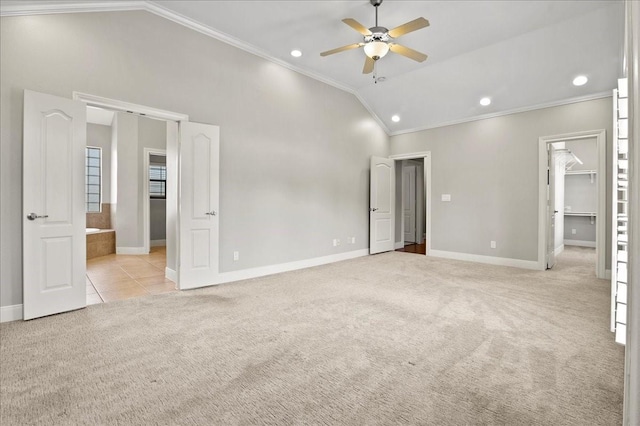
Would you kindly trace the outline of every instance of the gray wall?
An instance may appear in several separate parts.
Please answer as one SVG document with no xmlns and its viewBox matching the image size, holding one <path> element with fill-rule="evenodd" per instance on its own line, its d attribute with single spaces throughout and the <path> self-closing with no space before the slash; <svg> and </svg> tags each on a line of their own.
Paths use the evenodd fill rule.
<svg viewBox="0 0 640 426">
<path fill-rule="evenodd" d="M 515 114 L 395 136 L 391 137 L 391 154 L 397 154 L 424 151 L 432 151 L 432 249 L 533 261 L 537 261 L 538 201 L 538 137 L 588 130 L 606 129 L 608 160 L 612 156 L 612 101 L 609 97 L 600 99 Z M 610 268 L 611 219 L 607 207 L 606 267 Z M 442 193 L 452 194 L 452 202 L 441 202 Z M 497 249 L 490 249 L 490 240 L 497 240 Z M 610 186 L 611 171 L 607 169 L 607 190 Z M 611 204 L 611 194 L 607 193 L 606 206 Z"/>
<path fill-rule="evenodd" d="M 112 130 L 111 126 L 88 123 L 87 126 L 87 146 L 93 146 L 102 148 L 102 202 L 105 203 L 110 203 L 111 193 L 111 146 Z"/>
<path fill-rule="evenodd" d="M 117 175 L 113 176 L 117 186 L 115 224 L 111 223 L 116 235 L 116 247 L 139 247 L 141 239 L 141 227 L 139 221 L 141 214 L 141 207 L 139 203 L 139 165 L 140 159 L 138 153 L 138 117 L 127 113 L 115 113 L 113 126 L 117 144 L 117 156 L 111 160 L 117 164 Z"/>
<path fill-rule="evenodd" d="M 4 306 L 22 303 L 21 204 L 23 89 L 29 89 L 68 98 L 77 91 L 188 114 L 191 121 L 219 125 L 221 129 L 220 171 L 220 268 L 222 272 L 307 259 L 361 249 L 368 247 L 369 160 L 371 155 L 388 156 L 389 138 L 354 96 L 154 15 L 144 12 L 64 14 L 1 18 L 0 33 L 0 76 L 1 230 L 0 304 Z M 346 241 L 351 235 L 356 237 L 356 245 L 331 246 L 333 237 Z M 233 250 L 240 251 L 240 261 L 233 262 Z"/>
</svg>

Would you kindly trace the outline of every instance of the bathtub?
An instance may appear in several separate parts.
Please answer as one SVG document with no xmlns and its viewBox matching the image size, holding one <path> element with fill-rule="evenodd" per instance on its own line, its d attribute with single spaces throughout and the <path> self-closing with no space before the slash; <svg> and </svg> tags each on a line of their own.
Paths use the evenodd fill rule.
<svg viewBox="0 0 640 426">
<path fill-rule="evenodd" d="M 86 249 L 87 259 L 103 256 L 110 254 L 115 254 L 115 231 L 111 229 L 86 228 Z"/>
</svg>

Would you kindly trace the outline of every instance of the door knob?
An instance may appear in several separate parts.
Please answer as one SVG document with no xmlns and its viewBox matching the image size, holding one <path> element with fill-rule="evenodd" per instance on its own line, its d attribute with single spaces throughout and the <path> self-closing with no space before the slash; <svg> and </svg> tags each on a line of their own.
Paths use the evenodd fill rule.
<svg viewBox="0 0 640 426">
<path fill-rule="evenodd" d="M 213 210 L 209 212 L 204 213 L 207 215 L 216 216 L 217 214 L 218 213 L 214 210 Z"/>
<path fill-rule="evenodd" d="M 370 208 L 370 211 L 373 212 L 377 211 L 379 209 L 377 208 Z"/>
<path fill-rule="evenodd" d="M 32 221 L 38 218 L 48 218 L 48 215 L 46 215 L 38 216 L 35 212 L 34 214 L 33 212 L 28 215 L 27 214 L 27 219 Z"/>
</svg>

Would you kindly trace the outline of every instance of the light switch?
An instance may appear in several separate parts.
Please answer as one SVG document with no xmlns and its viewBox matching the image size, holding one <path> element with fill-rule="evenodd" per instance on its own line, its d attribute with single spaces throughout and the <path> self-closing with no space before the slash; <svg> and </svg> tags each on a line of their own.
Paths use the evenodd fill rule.
<svg viewBox="0 0 640 426">
<path fill-rule="evenodd" d="M 451 194 L 442 194 L 442 198 L 441 196 L 442 201 L 446 202 L 450 202 L 451 200 Z"/>
</svg>

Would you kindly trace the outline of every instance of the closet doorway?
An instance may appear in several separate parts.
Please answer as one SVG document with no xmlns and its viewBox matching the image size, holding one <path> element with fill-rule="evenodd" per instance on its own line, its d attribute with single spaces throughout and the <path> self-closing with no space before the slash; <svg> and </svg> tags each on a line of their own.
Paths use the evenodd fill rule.
<svg viewBox="0 0 640 426">
<path fill-rule="evenodd" d="M 595 274 L 600 278 L 605 278 L 605 218 L 605 134 L 604 129 L 549 137 L 541 137 L 539 141 L 539 246 L 539 256 L 538 261 L 540 269 L 552 269 L 556 264 L 556 258 L 566 250 L 571 252 L 561 258 L 566 259 L 574 257 L 587 258 L 594 263 Z"/>
<path fill-rule="evenodd" d="M 390 156 L 395 162 L 395 183 L 396 187 L 395 208 L 395 251 L 425 255 L 429 253 L 430 246 L 430 186 L 431 182 L 430 177 L 431 161 L 430 152 Z"/>
</svg>

